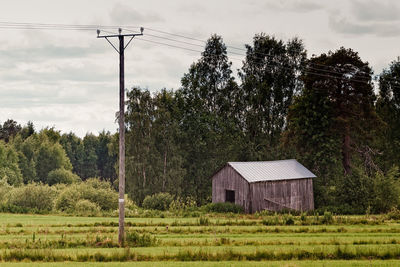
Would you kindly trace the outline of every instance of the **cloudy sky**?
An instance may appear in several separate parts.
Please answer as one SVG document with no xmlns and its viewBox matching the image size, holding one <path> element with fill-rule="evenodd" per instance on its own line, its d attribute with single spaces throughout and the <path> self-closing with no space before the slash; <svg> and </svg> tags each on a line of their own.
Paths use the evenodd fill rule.
<svg viewBox="0 0 400 267">
<path fill-rule="evenodd" d="M 239 48 L 252 43 L 252 37 L 257 33 L 263 32 L 284 40 L 297 36 L 304 41 L 309 55 L 318 54 L 344 46 L 358 51 L 362 59 L 368 61 L 377 75 L 400 54 L 400 2 L 395 0 L 264 0 L 206 0 L 198 1 L 178 0 L 162 1 L 150 0 L 142 1 L 100 0 L 92 1 L 86 0 L 2 0 L 0 11 L 0 124 L 10 117 L 22 124 L 32 120 L 38 130 L 46 126 L 54 127 L 63 132 L 72 131 L 82 137 L 88 132 L 97 133 L 102 130 L 116 131 L 115 114 L 118 108 L 118 55 L 104 39 L 97 39 L 95 30 L 76 31 L 59 28 L 47 30 L 6 28 L 4 22 L 86 25 L 100 25 L 109 32 L 117 32 L 117 27 L 111 28 L 105 26 L 118 26 L 135 31 L 142 25 L 145 29 L 145 36 L 134 40 L 126 51 L 126 88 L 137 86 L 155 91 L 163 88 L 174 89 L 179 88 L 181 78 L 191 64 L 199 58 L 205 40 L 213 33 L 221 35 L 228 46 Z M 234 69 L 240 69 L 243 51 L 229 49 Z M 199 40 L 181 38 L 175 35 L 169 35 L 161 32 L 166 32 L 194 38 Z M 192 49 L 186 50 L 164 45 L 166 44 Z"/>
</svg>

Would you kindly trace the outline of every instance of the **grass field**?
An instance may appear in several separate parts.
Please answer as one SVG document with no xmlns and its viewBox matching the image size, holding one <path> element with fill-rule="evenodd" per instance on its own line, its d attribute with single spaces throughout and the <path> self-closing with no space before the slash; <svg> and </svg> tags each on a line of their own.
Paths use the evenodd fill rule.
<svg viewBox="0 0 400 267">
<path fill-rule="evenodd" d="M 272 224 L 271 220 L 277 220 L 276 216 L 257 217 L 242 215 L 211 215 L 199 218 L 126 218 L 127 244 L 120 248 L 117 241 L 118 218 L 61 216 L 49 215 L 30 215 L 0 214 L 0 254 L 1 266 L 101 266 L 129 266 L 133 263 L 137 266 L 351 266 L 400 266 L 400 225 L 398 221 L 386 220 L 376 217 L 370 219 L 354 216 L 336 218 L 332 224 L 320 224 L 295 217 L 293 225 Z"/>
</svg>

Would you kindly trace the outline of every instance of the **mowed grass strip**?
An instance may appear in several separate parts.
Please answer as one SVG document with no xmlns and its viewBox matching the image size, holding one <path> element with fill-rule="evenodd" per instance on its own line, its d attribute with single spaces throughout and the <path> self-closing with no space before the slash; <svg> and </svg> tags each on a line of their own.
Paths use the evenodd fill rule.
<svg viewBox="0 0 400 267">
<path fill-rule="evenodd" d="M 236 261 L 291 260 L 328 260 L 341 259 L 345 260 L 388 259 L 398 259 L 400 256 L 400 250 L 399 246 L 372 247 L 372 246 L 355 247 L 347 246 L 339 246 L 308 248 L 292 248 L 268 249 L 259 247 L 250 249 L 242 248 L 215 248 L 217 247 L 177 249 L 178 248 L 152 249 L 147 248 L 129 249 L 112 249 L 49 250 L 51 249 L 39 250 L 35 249 L 27 250 L 20 249 L 16 250 L 4 250 L 0 255 L 1 261 L 42 261 L 49 262 L 70 261 L 89 262 L 94 261 L 98 262 L 125 261 Z"/>
<path fill-rule="evenodd" d="M 255 266 L 276 267 L 351 267 L 366 267 L 364 266 L 373 267 L 387 267 L 400 266 L 400 260 L 348 260 L 350 261 L 336 260 L 310 261 L 304 260 L 306 261 L 264 261 L 260 262 L 256 261 L 245 261 L 239 262 L 235 261 L 193 262 L 166 261 L 158 262 L 135 262 L 133 266 L 142 267 L 182 267 L 191 266 L 195 267 L 199 266 L 216 267 L 251 267 Z M 77 267 L 93 266 L 100 267 L 119 267 L 132 266 L 132 262 L 109 262 L 105 263 L 99 262 L 57 262 L 59 263 L 51 262 L 52 263 L 40 262 L 14 263 L 3 262 L 0 266 L 9 267 L 52 267 L 56 266 Z"/>
<path fill-rule="evenodd" d="M 306 261 L 264 261 L 260 262 L 256 261 L 236 261 L 192 262 L 167 261 L 157 262 L 135 262 L 133 266 L 142 267 L 182 267 L 191 266 L 195 267 L 199 266 L 216 267 L 251 267 L 255 266 L 276 267 L 351 267 L 387 267 L 400 266 L 400 260 L 351 260 L 347 261 L 339 260 L 334 260 L 312 261 L 304 260 Z M 3 262 L 0 266 L 9 267 L 53 267 L 62 266 L 70 267 L 74 266 L 79 267 L 91 266 L 102 267 L 119 267 L 132 266 L 132 262 L 109 262 L 105 263 L 99 262 L 53 262 L 49 263 L 43 262 L 38 262 L 16 263 Z"/>
</svg>

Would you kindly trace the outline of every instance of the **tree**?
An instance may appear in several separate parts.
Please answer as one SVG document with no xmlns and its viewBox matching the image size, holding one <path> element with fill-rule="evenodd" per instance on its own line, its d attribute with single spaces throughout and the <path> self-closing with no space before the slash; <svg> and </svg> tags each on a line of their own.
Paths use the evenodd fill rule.
<svg viewBox="0 0 400 267">
<path fill-rule="evenodd" d="M 0 127 L 0 140 L 4 140 L 6 143 L 10 141 L 9 140 L 20 132 L 22 128 L 17 122 L 11 119 L 7 119 L 9 120 L 5 121 L 2 127 Z"/>
<path fill-rule="evenodd" d="M 374 105 L 375 98 L 371 78 L 372 71 L 367 62 L 363 62 L 355 51 L 350 49 L 340 48 L 339 50 L 311 58 L 306 72 L 303 78 L 305 88 L 302 94 L 296 98 L 290 109 L 288 120 L 288 130 L 285 134 L 285 143 L 294 145 L 299 159 L 320 177 L 316 183 L 319 188 L 316 192 L 316 205 L 322 205 L 333 204 L 334 198 L 343 187 L 337 186 L 343 181 L 340 177 L 344 174 L 346 178 L 354 167 L 360 169 L 356 174 L 348 178 L 354 180 L 361 179 L 373 164 L 369 151 L 373 150 L 375 131 L 381 123 L 375 112 Z M 367 172 L 368 175 L 374 172 Z"/>
<path fill-rule="evenodd" d="M 181 116 L 179 124 L 181 133 L 181 150 L 184 154 L 184 168 L 186 172 L 183 185 L 185 195 L 195 196 L 198 203 L 204 203 L 209 200 L 211 193 L 211 182 L 209 178 L 213 171 L 229 160 L 235 160 L 238 154 L 240 135 L 237 116 L 239 108 L 236 100 L 239 94 L 239 88 L 236 84 L 232 75 L 231 64 L 228 59 L 226 47 L 220 36 L 214 35 L 207 41 L 202 57 L 196 62 L 192 64 L 188 71 L 181 80 L 182 86 L 176 95 Z"/>
<path fill-rule="evenodd" d="M 29 120 L 26 126 L 25 126 L 21 129 L 20 133 L 23 139 L 25 139 L 34 134 L 35 132 L 35 128 L 32 122 L 30 121 Z"/>
<path fill-rule="evenodd" d="M 45 141 L 41 143 L 37 153 L 36 166 L 36 173 L 40 182 L 47 183 L 48 175 L 51 171 L 62 168 L 66 170 L 72 170 L 72 166 L 65 152 L 62 147 L 59 143 L 52 143 L 48 141 Z"/>
<path fill-rule="evenodd" d="M 150 93 L 147 89 L 143 91 L 138 88 L 132 88 L 127 94 L 128 101 L 126 118 L 125 116 L 127 126 L 126 141 L 126 189 L 131 198 L 138 203 L 141 203 L 146 195 L 151 193 L 153 180 L 148 177 L 155 177 L 154 172 L 154 167 L 151 163 L 150 157 L 152 156 L 152 127 L 154 119 L 154 104 Z"/>
<path fill-rule="evenodd" d="M 97 166 L 98 157 L 96 152 L 98 145 L 98 139 L 95 135 L 91 134 L 86 134 L 84 138 L 83 139 L 83 157 L 81 174 L 81 178 L 84 180 L 91 177 L 97 177 L 99 172 Z"/>
<path fill-rule="evenodd" d="M 172 91 L 164 90 L 154 96 L 155 107 L 154 120 L 154 146 L 158 163 L 157 176 L 159 176 L 159 188 L 161 188 L 161 192 L 168 192 L 174 195 L 181 195 L 182 184 L 185 171 L 183 168 L 183 160 L 182 153 L 180 150 L 178 141 L 180 134 L 177 105 L 176 100 Z"/>
<path fill-rule="evenodd" d="M 247 142 L 247 160 L 264 160 L 269 158 L 274 159 L 278 156 L 276 149 L 279 143 L 281 133 L 286 128 L 286 118 L 289 106 L 292 104 L 293 97 L 301 91 L 302 87 L 302 83 L 299 77 L 302 73 L 305 66 L 306 58 L 306 53 L 302 41 L 296 38 L 289 40 L 286 44 L 282 41 L 261 33 L 256 35 L 253 40 L 253 46 L 246 45 L 247 51 L 245 60 L 239 74 L 242 81 L 242 91 L 241 98 L 236 101 L 242 102 L 242 112 L 241 117 L 243 127 L 242 131 L 246 134 Z"/>
<path fill-rule="evenodd" d="M 379 93 L 376 108 L 379 115 L 386 124 L 383 130 L 379 145 L 382 155 L 378 156 L 381 157 L 380 164 L 386 171 L 395 164 L 398 164 L 400 160 L 400 58 L 399 58 L 390 64 L 389 68 L 384 70 L 379 77 Z"/>
<path fill-rule="evenodd" d="M 71 132 L 67 134 L 63 134 L 60 139 L 60 143 L 65 151 L 73 167 L 73 172 L 75 172 L 78 176 L 83 177 L 84 171 L 84 163 L 85 157 L 84 146 L 82 140 L 73 133 Z"/>
<path fill-rule="evenodd" d="M 110 151 L 110 144 L 112 141 L 112 135 L 108 132 L 102 131 L 97 138 L 98 140 L 96 149 L 97 161 L 98 176 L 102 178 L 107 180 L 112 183 L 116 180 L 117 176 L 117 171 L 116 173 L 115 165 L 117 161 L 117 156 Z"/>
<path fill-rule="evenodd" d="M 8 146 L 2 141 L 0 141 L 0 179 L 5 179 L 9 185 L 20 185 L 23 181 L 22 177 L 21 172 L 18 165 L 18 156 L 16 152 L 13 148 L 13 147 Z"/>
</svg>

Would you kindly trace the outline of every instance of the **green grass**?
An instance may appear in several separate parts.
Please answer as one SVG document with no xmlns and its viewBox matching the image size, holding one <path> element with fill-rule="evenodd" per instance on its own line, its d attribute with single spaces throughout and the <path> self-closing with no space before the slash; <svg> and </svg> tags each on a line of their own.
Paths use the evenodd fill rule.
<svg viewBox="0 0 400 267">
<path fill-rule="evenodd" d="M 38 263 L 50 266 L 87 266 L 94 263 L 98 266 L 123 266 L 131 264 L 134 260 L 136 266 L 186 266 L 190 265 L 197 266 L 341 266 L 400 266 L 400 239 L 400 224 L 396 221 L 386 220 L 382 217 L 377 216 L 372 221 L 364 216 L 346 216 L 335 220 L 336 224 L 328 225 L 300 225 L 300 219 L 295 217 L 295 225 L 288 226 L 278 225 L 264 225 L 262 220 L 273 220 L 274 216 L 258 218 L 250 215 L 236 215 L 232 217 L 214 214 L 199 218 L 127 218 L 126 231 L 136 232 L 138 237 L 143 236 L 151 237 L 152 242 L 137 242 L 130 248 L 120 248 L 117 241 L 117 218 L 97 217 L 79 217 L 56 215 L 28 215 L 0 214 L 0 266 L 34 266 Z"/>
<path fill-rule="evenodd" d="M 213 267 L 218 267 L 235 266 L 242 267 L 251 266 L 249 267 L 257 266 L 278 267 L 282 266 L 291 267 L 336 267 L 334 266 L 343 267 L 363 267 L 367 266 L 380 267 L 387 267 L 400 266 L 400 261 L 396 260 L 389 260 L 385 261 L 290 261 L 292 262 L 283 261 L 253 262 L 249 261 L 245 262 L 219 261 L 221 262 L 135 262 L 133 266 L 144 267 L 151 267 L 155 266 L 166 267 L 206 266 Z M 95 263 L 85 262 L 74 262 L 52 263 L 34 263 L 30 262 L 28 263 L 2 263 L 1 266 L 8 267 L 31 267 L 75 266 L 82 267 L 86 266 L 107 267 L 132 266 L 132 263 L 128 262 Z"/>
</svg>

